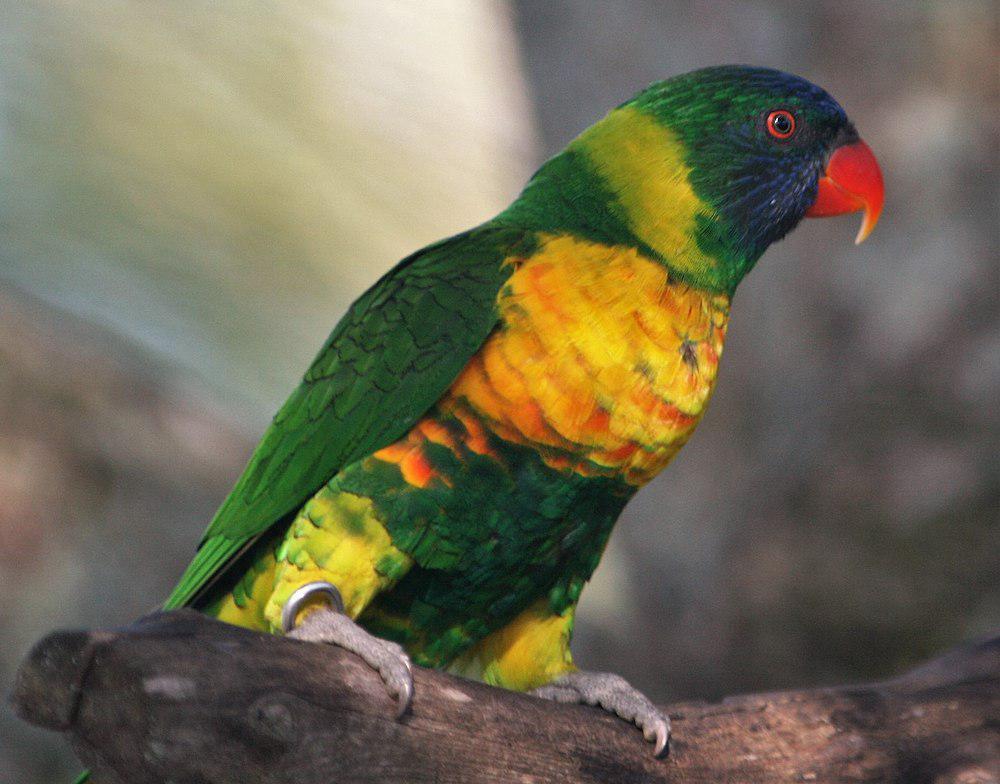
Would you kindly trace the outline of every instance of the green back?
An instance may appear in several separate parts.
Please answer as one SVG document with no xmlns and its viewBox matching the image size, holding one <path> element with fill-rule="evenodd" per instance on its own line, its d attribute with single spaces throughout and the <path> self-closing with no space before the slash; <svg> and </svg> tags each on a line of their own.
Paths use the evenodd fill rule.
<svg viewBox="0 0 1000 784">
<path fill-rule="evenodd" d="M 509 256 L 531 253 L 531 241 L 521 230 L 485 225 L 430 246 L 404 259 L 370 288 L 351 307 L 333 331 L 299 385 L 273 419 L 240 478 L 212 520 L 195 557 L 163 607 L 170 609 L 195 603 L 233 561 L 267 531 L 294 513 L 342 468 L 401 438 L 447 389 L 497 323 L 496 296 L 513 269 L 502 262 Z"/>
</svg>

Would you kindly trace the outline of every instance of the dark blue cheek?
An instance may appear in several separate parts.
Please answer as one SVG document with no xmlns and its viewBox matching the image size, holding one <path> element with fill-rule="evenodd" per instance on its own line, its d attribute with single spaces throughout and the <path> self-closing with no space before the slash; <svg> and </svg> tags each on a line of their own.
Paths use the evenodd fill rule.
<svg viewBox="0 0 1000 784">
<path fill-rule="evenodd" d="M 753 159 L 749 159 L 740 179 L 742 188 L 727 209 L 730 219 L 742 226 L 747 244 L 753 253 L 761 253 L 772 243 L 780 239 L 795 227 L 815 198 L 817 183 L 818 166 L 809 160 L 790 156 L 774 156 L 762 152 Z"/>
<path fill-rule="evenodd" d="M 821 167 L 817 164 L 804 172 L 799 191 L 797 195 L 796 208 L 803 215 L 814 202 L 817 194 L 819 178 L 822 171 Z"/>
</svg>

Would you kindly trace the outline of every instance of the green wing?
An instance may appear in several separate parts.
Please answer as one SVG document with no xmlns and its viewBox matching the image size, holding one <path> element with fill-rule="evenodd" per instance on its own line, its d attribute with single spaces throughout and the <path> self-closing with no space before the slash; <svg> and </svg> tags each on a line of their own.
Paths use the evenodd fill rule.
<svg viewBox="0 0 1000 784">
<path fill-rule="evenodd" d="M 509 256 L 527 254 L 531 240 L 520 231 L 486 225 L 420 250 L 399 263 L 358 299 L 339 322 L 297 388 L 276 415 L 238 481 L 214 517 L 193 560 L 165 604 L 166 609 L 192 604 L 263 533 L 295 511 L 343 467 L 397 440 L 438 400 L 496 325 L 496 296 L 513 269 L 502 261 Z"/>
</svg>

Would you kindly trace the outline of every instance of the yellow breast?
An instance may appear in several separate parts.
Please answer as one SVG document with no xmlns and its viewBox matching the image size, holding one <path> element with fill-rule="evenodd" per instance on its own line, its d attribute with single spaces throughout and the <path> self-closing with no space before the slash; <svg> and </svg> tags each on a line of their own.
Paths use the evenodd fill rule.
<svg viewBox="0 0 1000 784">
<path fill-rule="evenodd" d="M 517 267 L 497 300 L 502 322 L 453 385 L 443 405 L 465 420 L 471 412 L 504 440 L 537 447 L 549 465 L 591 475 L 618 476 L 633 484 L 642 484 L 662 469 L 689 437 L 703 413 L 714 385 L 728 317 L 729 298 L 669 281 L 666 269 L 630 248 L 603 245 L 568 236 L 546 237 L 531 258 L 509 260 Z"/>
</svg>

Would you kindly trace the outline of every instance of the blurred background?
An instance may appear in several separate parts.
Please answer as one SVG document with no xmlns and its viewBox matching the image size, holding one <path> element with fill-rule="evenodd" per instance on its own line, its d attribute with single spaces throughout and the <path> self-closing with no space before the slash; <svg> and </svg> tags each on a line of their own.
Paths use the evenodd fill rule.
<svg viewBox="0 0 1000 784">
<path fill-rule="evenodd" d="M 789 69 L 823 85 L 843 104 L 884 166 L 888 199 L 880 227 L 862 247 L 852 245 L 857 219 L 809 221 L 765 256 L 737 296 L 718 392 L 700 431 L 672 466 L 630 505 L 584 598 L 574 649 L 587 669 L 616 669 L 659 701 L 883 677 L 956 642 L 1000 627 L 1000 343 L 998 18 L 993 2 L 843 2 L 496 1 L 198 0 L 24 0 L 0 5 L 0 683 L 6 691 L 16 664 L 34 641 L 52 628 L 122 625 L 153 608 L 168 592 L 267 422 L 350 301 L 406 252 L 489 218 L 512 199 L 536 165 L 609 109 L 651 81 L 710 64 L 744 62 Z M 0 781 L 56 783 L 77 767 L 61 739 L 17 722 L 0 708 Z"/>
</svg>

